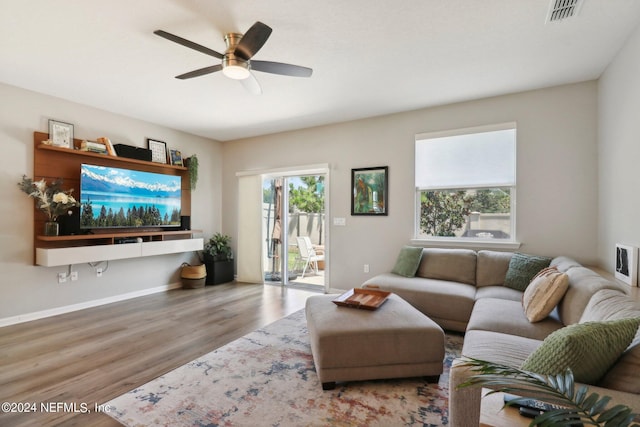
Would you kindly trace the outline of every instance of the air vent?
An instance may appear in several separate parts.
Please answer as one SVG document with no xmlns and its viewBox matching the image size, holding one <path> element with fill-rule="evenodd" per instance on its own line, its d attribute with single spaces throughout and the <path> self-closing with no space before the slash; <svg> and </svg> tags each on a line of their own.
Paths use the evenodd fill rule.
<svg viewBox="0 0 640 427">
<path fill-rule="evenodd" d="M 551 0 L 546 22 L 557 22 L 561 21 L 577 16 L 583 4 L 584 0 Z"/>
</svg>

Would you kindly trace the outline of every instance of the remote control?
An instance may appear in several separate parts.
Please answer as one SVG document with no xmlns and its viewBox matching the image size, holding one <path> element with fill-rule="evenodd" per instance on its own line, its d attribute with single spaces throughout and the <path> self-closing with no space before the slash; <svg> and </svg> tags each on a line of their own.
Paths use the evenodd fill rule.
<svg viewBox="0 0 640 427">
<path fill-rule="evenodd" d="M 523 406 L 519 408 L 519 412 L 521 416 L 524 416 L 530 418 L 534 418 L 542 414 L 544 414 L 544 411 L 538 409 L 534 409 Z"/>
<path fill-rule="evenodd" d="M 538 400 L 534 399 L 526 399 L 513 406 L 522 408 L 526 408 L 538 411 L 538 416 L 540 411 L 544 412 L 549 411 L 556 409 L 562 408 L 562 406 L 552 404 Z M 504 393 L 504 402 L 507 403 L 515 399 L 521 398 L 520 396 Z"/>
</svg>

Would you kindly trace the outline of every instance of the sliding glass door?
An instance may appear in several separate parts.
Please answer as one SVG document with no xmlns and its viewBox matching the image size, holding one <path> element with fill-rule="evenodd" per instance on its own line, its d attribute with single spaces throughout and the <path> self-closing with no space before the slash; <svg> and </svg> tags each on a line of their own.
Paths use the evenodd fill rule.
<svg viewBox="0 0 640 427">
<path fill-rule="evenodd" d="M 265 239 L 263 246 L 264 283 L 280 283 L 284 285 L 294 285 L 307 287 L 324 288 L 326 284 L 325 277 L 327 254 L 325 219 L 325 202 L 326 174 L 322 173 L 305 174 L 301 172 L 293 175 L 264 175 L 263 180 L 263 235 Z"/>
</svg>

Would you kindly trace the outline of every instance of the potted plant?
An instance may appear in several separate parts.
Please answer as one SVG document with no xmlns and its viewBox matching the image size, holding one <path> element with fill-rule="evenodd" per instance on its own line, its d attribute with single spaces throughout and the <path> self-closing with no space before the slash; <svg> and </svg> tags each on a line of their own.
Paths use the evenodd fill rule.
<svg viewBox="0 0 640 427">
<path fill-rule="evenodd" d="M 22 181 L 17 184 L 23 192 L 37 201 L 36 206 L 46 215 L 47 219 L 45 223 L 44 235 L 51 236 L 57 236 L 59 233 L 59 224 L 57 221 L 58 217 L 66 214 L 71 209 L 80 205 L 72 195 L 74 189 L 66 190 L 62 189 L 63 180 L 60 177 L 49 184 L 43 179 L 35 181 L 23 174 Z"/>
<path fill-rule="evenodd" d="M 213 285 L 230 282 L 234 280 L 234 272 L 233 253 L 230 245 L 231 237 L 220 233 L 215 233 L 204 246 L 203 255 L 207 273 L 206 281 L 206 285 Z"/>
</svg>

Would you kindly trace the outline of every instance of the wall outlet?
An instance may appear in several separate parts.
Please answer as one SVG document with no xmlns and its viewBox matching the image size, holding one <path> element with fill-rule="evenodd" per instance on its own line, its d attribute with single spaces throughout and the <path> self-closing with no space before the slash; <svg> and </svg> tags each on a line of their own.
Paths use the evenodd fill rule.
<svg viewBox="0 0 640 427">
<path fill-rule="evenodd" d="M 77 281 L 78 279 L 78 272 L 76 271 L 72 271 L 70 277 L 72 282 L 73 281 Z"/>
<path fill-rule="evenodd" d="M 103 271 L 103 269 L 101 268 L 96 268 L 96 276 L 98 277 L 102 277 Z"/>
<path fill-rule="evenodd" d="M 370 271 L 370 265 L 368 264 L 364 264 L 363 271 L 365 273 L 369 273 Z"/>
<path fill-rule="evenodd" d="M 66 283 L 67 279 L 67 277 L 66 273 L 58 273 L 58 283 Z"/>
</svg>

